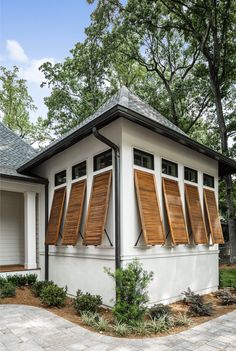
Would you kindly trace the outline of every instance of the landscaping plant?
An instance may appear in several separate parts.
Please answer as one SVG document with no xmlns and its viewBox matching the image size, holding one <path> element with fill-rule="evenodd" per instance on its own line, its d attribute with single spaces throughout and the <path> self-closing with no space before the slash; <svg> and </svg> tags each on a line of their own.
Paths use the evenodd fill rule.
<svg viewBox="0 0 236 351">
<path fill-rule="evenodd" d="M 189 287 L 188 290 L 183 293 L 184 295 L 184 302 L 189 306 L 190 310 L 190 312 L 196 315 L 203 316 L 208 316 L 212 315 L 213 311 L 212 304 L 210 303 L 204 303 L 202 295 L 193 293 Z"/>
<path fill-rule="evenodd" d="M 167 322 L 170 316 L 171 312 L 171 311 L 170 307 L 168 305 L 160 304 L 154 304 L 149 310 L 149 314 L 152 319 L 158 319 L 162 317 L 166 317 L 165 318 Z"/>
<path fill-rule="evenodd" d="M 230 291 L 226 289 L 222 289 L 215 293 L 215 294 L 219 299 L 220 300 L 222 305 L 227 305 L 236 304 L 236 298 L 232 295 Z"/>
<path fill-rule="evenodd" d="M 11 282 L 5 281 L 5 283 L 2 282 L 0 288 L 0 298 L 11 297 L 16 295 L 16 286 Z"/>
<path fill-rule="evenodd" d="M 42 288 L 40 295 L 40 299 L 43 304 L 49 307 L 56 306 L 54 307 L 59 307 L 64 306 L 67 295 L 67 289 L 62 287 L 60 287 L 55 284 L 48 284 Z"/>
<path fill-rule="evenodd" d="M 33 293 L 36 297 L 39 297 L 43 288 L 49 285 L 54 285 L 54 282 L 52 281 L 38 281 L 33 284 L 31 289 Z"/>
<path fill-rule="evenodd" d="M 130 325 L 143 321 L 144 315 L 147 309 L 146 305 L 149 300 L 147 292 L 147 288 L 149 284 L 153 277 L 153 273 L 145 271 L 142 266 L 136 258 L 134 261 L 128 264 L 126 268 L 119 268 L 113 273 L 109 270 L 106 269 L 106 271 L 116 282 L 116 301 L 115 305 L 112 310 L 113 314 L 115 318 L 118 322 Z"/>
<path fill-rule="evenodd" d="M 19 274 L 16 274 L 12 275 L 8 275 L 6 278 L 7 281 L 13 283 L 15 286 L 20 287 L 28 285 L 30 285 L 34 284 L 37 280 L 37 275 L 35 274 L 29 274 L 25 275 Z"/>
<path fill-rule="evenodd" d="M 78 289 L 76 297 L 73 302 L 74 307 L 78 314 L 79 313 L 86 312 L 90 312 L 95 313 L 98 309 L 98 308 L 102 303 L 102 297 L 99 295 L 93 295 L 87 292 L 88 293 L 82 293 L 80 289 L 79 291 Z"/>
</svg>

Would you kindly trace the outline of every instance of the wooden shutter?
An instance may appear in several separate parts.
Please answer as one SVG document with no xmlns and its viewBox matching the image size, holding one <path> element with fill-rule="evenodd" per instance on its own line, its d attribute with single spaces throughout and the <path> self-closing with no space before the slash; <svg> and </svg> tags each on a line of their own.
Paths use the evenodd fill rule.
<svg viewBox="0 0 236 351">
<path fill-rule="evenodd" d="M 166 208 L 167 214 L 170 230 L 171 237 L 174 244 L 184 244 L 189 243 L 188 233 L 187 233 L 183 210 L 181 198 L 179 189 L 179 185 L 177 181 L 171 179 L 163 178 L 163 189 Z"/>
<path fill-rule="evenodd" d="M 204 244 L 208 243 L 208 239 L 204 220 L 203 215 L 199 194 L 198 187 L 193 185 L 187 184 L 185 184 L 185 193 L 188 211 L 194 242 L 197 244 Z"/>
<path fill-rule="evenodd" d="M 62 241 L 62 245 L 76 245 L 80 228 L 82 216 L 84 202 L 86 187 L 86 180 L 84 180 L 73 183 L 71 188 L 69 201 L 66 216 L 63 233 Z"/>
<path fill-rule="evenodd" d="M 160 210 L 157 191 L 155 183 L 155 175 L 146 172 L 135 170 L 134 173 L 136 191 L 141 222 L 145 241 L 145 243 L 151 245 L 162 244 L 165 242 L 165 238 L 163 226 L 160 214 Z"/>
<path fill-rule="evenodd" d="M 214 243 L 224 243 L 224 240 L 221 225 L 219 216 L 218 211 L 218 209 L 215 196 L 215 192 L 211 190 L 205 189 L 204 190 L 204 199 L 207 213 L 208 221 L 210 229 L 213 244 Z"/>
<path fill-rule="evenodd" d="M 102 173 L 94 176 L 89 205 L 86 221 L 85 232 L 83 243 L 85 245 L 100 245 L 102 241 L 102 237 L 105 228 L 108 209 L 111 186 L 112 175 L 111 171 L 107 171 L 109 172 Z"/>
<path fill-rule="evenodd" d="M 56 189 L 54 192 L 53 200 L 47 229 L 45 242 L 49 245 L 55 245 L 58 239 L 60 232 L 61 223 L 63 214 L 65 200 L 66 192 L 66 187 L 61 187 L 63 188 Z"/>
</svg>

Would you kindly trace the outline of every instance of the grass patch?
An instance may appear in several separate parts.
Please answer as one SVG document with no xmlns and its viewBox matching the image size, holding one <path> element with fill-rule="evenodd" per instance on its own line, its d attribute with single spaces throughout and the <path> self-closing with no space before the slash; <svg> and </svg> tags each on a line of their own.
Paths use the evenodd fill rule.
<svg viewBox="0 0 236 351">
<path fill-rule="evenodd" d="M 220 269 L 220 286 L 221 288 L 230 287 L 235 287 L 236 289 L 236 268 L 229 268 L 225 269 Z"/>
</svg>

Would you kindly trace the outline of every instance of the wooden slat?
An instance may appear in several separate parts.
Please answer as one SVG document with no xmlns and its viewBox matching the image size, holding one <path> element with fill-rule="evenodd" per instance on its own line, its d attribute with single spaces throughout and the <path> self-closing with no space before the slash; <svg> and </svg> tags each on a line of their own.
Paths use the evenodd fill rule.
<svg viewBox="0 0 236 351">
<path fill-rule="evenodd" d="M 185 184 L 185 193 L 188 211 L 194 242 L 197 244 L 204 244 L 208 243 L 207 231 L 206 230 L 201 204 L 199 194 L 198 187 L 193 185 L 187 184 Z"/>
<path fill-rule="evenodd" d="M 224 243 L 224 239 L 218 211 L 218 209 L 216 201 L 215 192 L 211 190 L 205 189 L 204 190 L 204 199 L 207 213 L 208 221 L 210 229 L 212 240 L 212 242 L 216 244 L 217 243 L 219 244 Z"/>
<path fill-rule="evenodd" d="M 160 209 L 154 174 L 137 170 L 135 170 L 134 173 L 136 191 L 138 203 L 139 210 L 144 237 L 145 243 L 151 245 L 162 244 L 165 242 L 165 238 L 162 220 L 161 221 Z"/>
<path fill-rule="evenodd" d="M 111 187 L 112 173 L 109 171 L 94 176 L 89 205 L 86 221 L 84 238 L 83 243 L 85 245 L 100 245 L 102 241 L 102 238 L 104 231 L 106 223 Z"/>
<path fill-rule="evenodd" d="M 163 190 L 166 208 L 167 214 L 170 230 L 171 237 L 174 244 L 184 244 L 189 243 L 189 239 L 186 227 L 183 210 L 181 198 L 179 189 L 179 185 L 177 181 L 171 179 L 163 178 L 162 183 L 163 181 Z"/>
<path fill-rule="evenodd" d="M 65 200 L 66 192 L 66 187 L 61 187 L 63 188 L 56 189 L 54 192 L 53 200 L 47 229 L 45 242 L 49 245 L 55 245 L 57 242 L 60 232 L 61 223 L 63 214 Z"/>
<path fill-rule="evenodd" d="M 77 242 L 81 223 L 86 188 L 86 180 L 84 180 L 73 183 L 71 188 L 69 201 L 66 215 L 63 233 L 62 238 L 62 245 L 71 245 L 75 246 Z"/>
</svg>

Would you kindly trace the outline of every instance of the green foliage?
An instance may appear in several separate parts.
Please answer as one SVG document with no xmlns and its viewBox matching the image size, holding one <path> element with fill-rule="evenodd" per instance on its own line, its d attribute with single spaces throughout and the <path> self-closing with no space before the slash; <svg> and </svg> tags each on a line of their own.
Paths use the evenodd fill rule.
<svg viewBox="0 0 236 351">
<path fill-rule="evenodd" d="M 171 312 L 171 308 L 167 305 L 159 304 L 154 304 L 149 310 L 149 314 L 152 319 L 158 319 L 164 316 L 165 316 L 166 320 L 168 320 L 168 316 L 169 318 Z"/>
<path fill-rule="evenodd" d="M 225 289 L 223 289 L 216 292 L 216 296 L 218 297 L 221 302 L 222 305 L 227 305 L 236 304 L 236 299 L 229 290 Z"/>
<path fill-rule="evenodd" d="M 150 332 L 151 333 L 157 334 L 158 333 L 168 332 L 170 325 L 167 321 L 165 315 L 164 315 L 158 319 L 154 319 L 150 321 L 146 322 L 146 327 Z"/>
<path fill-rule="evenodd" d="M 186 313 L 181 313 L 179 312 L 177 316 L 174 319 L 174 325 L 179 326 L 190 326 L 192 324 L 192 320 L 189 318 L 188 317 Z"/>
<path fill-rule="evenodd" d="M 62 287 L 60 287 L 55 284 L 50 284 L 43 287 L 40 294 L 40 299 L 43 304 L 49 307 L 55 306 L 56 307 L 62 307 L 65 303 L 66 298 L 67 294 L 67 289 Z"/>
<path fill-rule="evenodd" d="M 81 319 L 83 323 L 89 326 L 94 327 L 99 319 L 99 315 L 96 313 L 95 313 L 88 311 L 83 311 L 85 312 L 81 312 Z"/>
<path fill-rule="evenodd" d="M 184 295 L 184 302 L 189 306 L 190 310 L 190 312 L 194 314 L 195 315 L 204 316 L 208 316 L 212 315 L 213 311 L 212 304 L 210 303 L 205 303 L 203 302 L 203 298 L 201 295 L 193 293 L 189 287 L 188 290 L 183 293 Z"/>
<path fill-rule="evenodd" d="M 32 289 L 33 294 L 37 297 L 39 297 L 43 288 L 49 285 L 54 285 L 54 282 L 52 281 L 38 281 L 33 284 Z"/>
<path fill-rule="evenodd" d="M 37 275 L 35 274 L 29 274 L 25 275 L 19 274 L 20 275 L 14 274 L 16 275 L 8 275 L 6 278 L 8 282 L 12 282 L 15 286 L 20 287 L 28 285 L 33 285 L 37 280 Z"/>
<path fill-rule="evenodd" d="M 0 276 L 0 288 L 6 283 L 6 279 L 5 278 Z"/>
<path fill-rule="evenodd" d="M 11 282 L 6 281 L 5 283 L 0 286 L 0 298 L 11 297 L 16 295 L 16 286 Z"/>
<path fill-rule="evenodd" d="M 73 302 L 74 307 L 78 314 L 79 313 L 86 312 L 95 313 L 100 305 L 102 304 L 102 300 L 101 296 L 97 295 L 93 295 L 89 293 L 82 294 L 81 290 L 77 290 L 77 295 Z"/>
<path fill-rule="evenodd" d="M 236 287 L 236 269 L 234 268 L 230 269 L 220 269 L 220 286 L 221 288 L 230 287 Z"/>
<path fill-rule="evenodd" d="M 149 273 L 143 269 L 142 265 L 137 261 L 139 260 L 135 260 L 128 264 L 126 268 L 117 269 L 113 274 L 110 270 L 106 270 L 109 275 L 116 281 L 116 303 L 112 311 L 114 316 L 119 322 L 127 324 L 131 324 L 136 323 L 143 320 L 144 315 L 147 309 L 146 305 L 149 300 L 147 292 L 147 288 L 149 284 L 153 277 L 153 273 L 151 272 Z"/>
<path fill-rule="evenodd" d="M 107 332 L 111 329 L 109 324 L 108 320 L 104 319 L 103 317 L 99 317 L 97 321 L 95 320 L 96 321 L 95 326 L 96 330 L 100 332 Z"/>
<path fill-rule="evenodd" d="M 127 324 L 119 322 L 116 321 L 116 322 L 113 327 L 113 332 L 118 335 L 121 336 L 126 336 L 130 334 L 131 330 L 129 326 Z"/>
<path fill-rule="evenodd" d="M 30 113 L 37 110 L 32 98 L 28 92 L 26 81 L 18 77 L 19 70 L 15 65 L 12 71 L 6 69 L 5 67 L 1 66 L 0 69 L 0 109 L 3 115 L 2 118 L 2 122 L 10 129 L 31 144 L 37 141 L 41 143 L 50 140 L 50 136 L 49 131 L 46 131 L 46 126 L 42 118 L 40 116 L 34 125 L 30 120 Z"/>
</svg>

